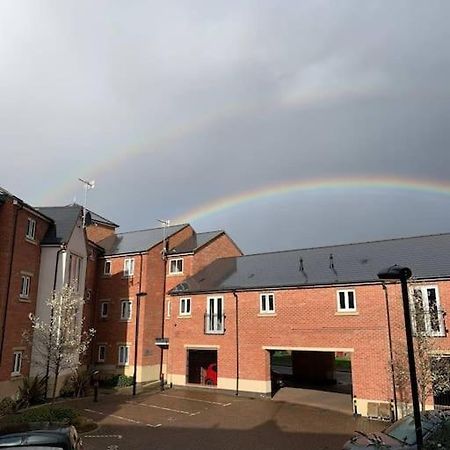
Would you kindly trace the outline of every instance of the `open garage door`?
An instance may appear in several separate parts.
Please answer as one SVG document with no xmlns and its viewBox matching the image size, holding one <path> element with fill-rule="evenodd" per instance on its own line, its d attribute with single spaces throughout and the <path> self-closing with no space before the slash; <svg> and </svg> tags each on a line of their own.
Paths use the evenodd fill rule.
<svg viewBox="0 0 450 450">
<path fill-rule="evenodd" d="M 191 384 L 210 385 L 217 385 L 217 350 L 205 350 L 189 349 L 187 352 L 187 382 Z"/>
<path fill-rule="evenodd" d="M 336 409 L 352 411 L 351 353 L 347 353 L 328 351 L 289 351 L 281 349 L 279 350 L 271 350 L 271 364 L 272 396 L 285 397 L 296 399 L 296 402 L 319 407 L 323 404 L 325 408 L 335 403 Z M 280 392 L 288 390 L 289 395 Z"/>
</svg>

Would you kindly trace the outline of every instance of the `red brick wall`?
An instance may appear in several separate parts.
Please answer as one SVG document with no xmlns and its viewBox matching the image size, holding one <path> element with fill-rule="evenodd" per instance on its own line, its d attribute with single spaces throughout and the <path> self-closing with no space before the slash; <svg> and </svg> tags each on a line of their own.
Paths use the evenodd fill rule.
<svg viewBox="0 0 450 450">
<path fill-rule="evenodd" d="M 38 216 L 29 211 L 13 205 L 10 199 L 0 208 L 0 283 L 1 321 L 3 321 L 4 308 L 6 304 L 8 279 L 11 260 L 11 248 L 14 230 L 14 219 L 15 211 L 18 210 L 16 236 L 12 268 L 5 331 L 5 337 L 0 369 L 0 381 L 10 380 L 11 376 L 13 348 L 25 346 L 22 336 L 22 332 L 31 330 L 29 317 L 30 313 L 35 312 L 39 276 L 40 254 L 40 243 L 46 232 L 49 224 Z M 19 296 L 21 284 L 21 272 L 32 273 L 29 298 L 25 300 L 20 300 Z M 32 242 L 26 239 L 27 220 L 29 217 L 36 220 L 36 240 Z M 29 359 L 24 359 L 22 367 L 22 374 L 27 375 L 29 371 Z M 25 353 L 29 355 L 29 348 Z"/>
<path fill-rule="evenodd" d="M 115 229 L 111 227 L 106 226 L 97 224 L 92 224 L 86 228 L 87 238 L 93 242 L 97 243 L 101 241 L 111 235 L 115 233 Z"/>
</svg>

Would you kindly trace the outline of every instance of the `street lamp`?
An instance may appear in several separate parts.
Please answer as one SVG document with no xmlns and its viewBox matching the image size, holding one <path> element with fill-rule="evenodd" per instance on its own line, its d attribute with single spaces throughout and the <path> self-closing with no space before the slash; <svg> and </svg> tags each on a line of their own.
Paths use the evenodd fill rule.
<svg viewBox="0 0 450 450">
<path fill-rule="evenodd" d="M 393 265 L 386 269 L 379 272 L 378 274 L 378 278 L 384 280 L 399 280 L 401 284 L 406 337 L 407 345 L 409 369 L 410 374 L 411 390 L 416 434 L 417 450 L 423 450 L 423 435 L 420 414 L 419 398 L 417 378 L 414 351 L 412 330 L 411 321 L 410 308 L 408 296 L 407 280 L 411 277 L 412 271 L 407 267 L 402 267 L 397 265 Z"/>
<path fill-rule="evenodd" d="M 140 307 L 140 301 L 141 297 L 148 295 L 146 292 L 137 292 L 136 295 L 137 302 L 136 309 L 136 320 L 135 331 L 134 354 L 134 363 L 133 380 L 133 384 L 132 395 L 134 396 L 136 395 L 137 375 L 137 366 L 138 344 L 139 327 Z"/>
</svg>

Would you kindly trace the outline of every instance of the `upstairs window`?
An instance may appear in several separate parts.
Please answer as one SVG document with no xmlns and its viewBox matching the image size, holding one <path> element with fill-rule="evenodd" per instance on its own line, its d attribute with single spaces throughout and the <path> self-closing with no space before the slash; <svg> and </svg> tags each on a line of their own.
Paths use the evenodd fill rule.
<svg viewBox="0 0 450 450">
<path fill-rule="evenodd" d="M 122 301 L 121 302 L 121 320 L 130 320 L 131 318 L 132 302 L 129 300 L 124 300 Z"/>
<path fill-rule="evenodd" d="M 12 371 L 11 375 L 20 375 L 21 373 L 23 357 L 23 352 L 21 351 L 15 351 L 13 354 L 13 360 Z"/>
<path fill-rule="evenodd" d="M 341 290 L 337 292 L 337 312 L 356 312 L 356 299 L 354 290 Z"/>
<path fill-rule="evenodd" d="M 98 346 L 98 356 L 97 361 L 99 362 L 103 362 L 105 361 L 106 351 L 106 346 L 102 344 Z"/>
<path fill-rule="evenodd" d="M 109 303 L 110 302 L 101 302 L 100 307 L 100 317 L 102 318 L 106 318 L 108 317 Z"/>
<path fill-rule="evenodd" d="M 172 274 L 182 274 L 183 272 L 183 259 L 181 258 L 177 258 L 175 259 L 171 259 L 170 262 L 169 273 Z"/>
<path fill-rule="evenodd" d="M 31 281 L 31 277 L 27 275 L 22 275 L 21 277 L 21 281 L 20 298 L 23 299 L 28 299 L 29 297 Z"/>
<path fill-rule="evenodd" d="M 274 295 L 275 294 L 271 293 L 260 294 L 260 313 L 263 314 L 271 314 L 275 313 L 275 300 Z"/>
<path fill-rule="evenodd" d="M 416 334 L 423 334 L 431 336 L 445 336 L 445 332 L 444 315 L 440 305 L 438 289 L 436 286 L 424 286 L 418 287 L 416 286 L 411 289 L 410 302 L 410 306 L 413 320 L 413 329 Z"/>
<path fill-rule="evenodd" d="M 186 316 L 191 315 L 191 299 L 189 298 L 180 298 L 180 307 L 179 312 L 180 316 Z"/>
<path fill-rule="evenodd" d="M 105 260 L 104 265 L 104 275 L 111 275 L 112 273 L 112 265 L 111 260 Z"/>
<path fill-rule="evenodd" d="M 80 283 L 80 279 L 82 271 L 82 258 L 72 253 L 69 257 L 69 281 L 72 286 L 79 292 L 81 284 Z"/>
<path fill-rule="evenodd" d="M 33 219 L 29 218 L 27 219 L 27 223 L 26 238 L 27 238 L 31 240 L 35 240 L 36 232 L 36 221 Z"/>
<path fill-rule="evenodd" d="M 124 277 L 129 277 L 133 276 L 134 272 L 134 258 L 125 258 L 124 260 L 124 264 L 123 273 Z"/>
</svg>

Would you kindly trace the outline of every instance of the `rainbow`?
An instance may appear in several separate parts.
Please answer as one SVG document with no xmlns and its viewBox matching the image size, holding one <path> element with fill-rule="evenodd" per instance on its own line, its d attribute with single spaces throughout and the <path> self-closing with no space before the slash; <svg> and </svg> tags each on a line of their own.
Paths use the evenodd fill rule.
<svg viewBox="0 0 450 450">
<path fill-rule="evenodd" d="M 320 191 L 356 189 L 399 190 L 450 196 L 450 183 L 399 177 L 379 176 L 351 176 L 347 177 L 335 177 L 304 180 L 294 180 L 262 187 L 223 197 L 213 200 L 191 210 L 175 218 L 172 223 L 184 223 L 193 222 L 226 210 L 232 209 L 241 205 L 263 199 L 268 199 L 294 193 L 302 193 Z"/>
</svg>

